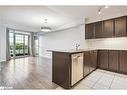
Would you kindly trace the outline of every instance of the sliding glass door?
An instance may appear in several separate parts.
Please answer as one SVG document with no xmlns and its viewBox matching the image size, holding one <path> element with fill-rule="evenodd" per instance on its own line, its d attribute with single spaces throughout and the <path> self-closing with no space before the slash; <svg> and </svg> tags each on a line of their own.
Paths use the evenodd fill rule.
<svg viewBox="0 0 127 95">
<path fill-rule="evenodd" d="M 29 35 L 25 34 L 15 33 L 11 32 L 9 33 L 10 39 L 9 37 L 10 41 L 10 53 L 11 57 L 18 57 L 22 56 L 29 55 Z"/>
<path fill-rule="evenodd" d="M 15 48 L 14 43 L 14 35 L 13 31 L 10 31 L 9 33 L 9 37 L 10 49 L 10 56 L 13 57 L 14 57 L 14 46 Z"/>
<path fill-rule="evenodd" d="M 24 35 L 20 34 L 15 34 L 15 56 L 23 56 L 24 54 Z"/>
<path fill-rule="evenodd" d="M 35 39 L 35 55 L 38 56 L 39 54 L 39 40 L 37 36 L 33 39 Z"/>
<path fill-rule="evenodd" d="M 27 35 L 25 35 L 24 42 L 24 46 L 25 44 L 24 49 L 24 53 L 25 55 L 29 55 L 29 36 Z"/>
</svg>

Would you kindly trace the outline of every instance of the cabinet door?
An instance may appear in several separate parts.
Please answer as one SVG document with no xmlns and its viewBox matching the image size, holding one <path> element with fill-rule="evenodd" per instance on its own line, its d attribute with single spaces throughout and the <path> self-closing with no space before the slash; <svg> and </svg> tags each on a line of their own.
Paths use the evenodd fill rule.
<svg viewBox="0 0 127 95">
<path fill-rule="evenodd" d="M 115 37 L 125 37 L 126 35 L 126 17 L 118 17 L 120 18 L 116 18 L 115 21 Z"/>
<path fill-rule="evenodd" d="M 107 20 L 103 21 L 103 37 L 106 38 L 113 37 L 114 35 L 114 21 L 112 20 Z"/>
<path fill-rule="evenodd" d="M 95 38 L 95 28 L 94 30 L 95 26 L 94 23 L 90 23 L 92 24 L 86 24 L 85 35 L 85 39 L 91 39 Z"/>
<path fill-rule="evenodd" d="M 113 50 L 109 50 L 109 70 L 116 71 L 118 71 L 119 57 L 119 51 Z"/>
<path fill-rule="evenodd" d="M 85 24 L 85 39 L 89 39 L 89 33 L 88 35 L 89 31 L 89 24 Z"/>
<path fill-rule="evenodd" d="M 103 69 L 108 69 L 108 50 L 100 50 L 98 54 L 99 59 L 98 57 L 99 63 L 99 67 Z"/>
<path fill-rule="evenodd" d="M 103 37 L 102 32 L 103 34 L 102 29 L 102 22 L 100 21 L 101 22 L 96 22 L 95 25 L 95 38 L 102 38 Z"/>
<path fill-rule="evenodd" d="M 90 68 L 90 72 L 91 72 L 97 68 L 97 51 L 90 51 L 90 58 L 91 62 L 89 63 L 91 63 Z"/>
<path fill-rule="evenodd" d="M 85 51 L 84 56 L 84 76 L 88 75 L 90 72 L 90 62 L 91 58 L 90 60 L 90 55 L 89 51 Z"/>
<path fill-rule="evenodd" d="M 120 51 L 120 67 L 119 71 L 123 73 L 127 73 L 127 51 Z"/>
</svg>

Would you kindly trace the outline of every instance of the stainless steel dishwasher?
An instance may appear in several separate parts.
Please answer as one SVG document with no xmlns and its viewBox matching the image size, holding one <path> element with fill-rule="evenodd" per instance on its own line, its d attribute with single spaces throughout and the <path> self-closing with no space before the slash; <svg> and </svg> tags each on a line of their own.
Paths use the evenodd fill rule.
<svg viewBox="0 0 127 95">
<path fill-rule="evenodd" d="M 76 83 L 83 78 L 83 53 L 76 53 L 78 54 L 73 54 L 71 55 L 72 61 L 72 67 L 71 72 L 72 70 L 71 78 L 72 76 L 71 80 L 71 84 L 72 86 Z"/>
</svg>

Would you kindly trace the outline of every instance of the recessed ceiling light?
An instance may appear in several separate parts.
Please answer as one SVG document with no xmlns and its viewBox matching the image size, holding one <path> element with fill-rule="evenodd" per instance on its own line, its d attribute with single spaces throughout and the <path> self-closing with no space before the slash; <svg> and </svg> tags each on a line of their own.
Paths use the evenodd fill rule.
<svg viewBox="0 0 127 95">
<path fill-rule="evenodd" d="M 105 8 L 108 8 L 108 6 L 105 6 Z"/>
<path fill-rule="evenodd" d="M 98 14 L 100 15 L 101 13 L 99 10 Z"/>
</svg>

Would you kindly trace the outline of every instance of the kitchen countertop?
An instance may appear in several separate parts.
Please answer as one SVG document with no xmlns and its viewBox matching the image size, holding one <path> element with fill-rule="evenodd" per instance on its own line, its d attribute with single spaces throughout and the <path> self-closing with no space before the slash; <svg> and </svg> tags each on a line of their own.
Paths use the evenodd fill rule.
<svg viewBox="0 0 127 95">
<path fill-rule="evenodd" d="M 70 53 L 80 53 L 85 51 L 89 51 L 96 50 L 98 49 L 79 49 L 77 50 L 73 49 L 70 49 L 66 50 L 48 50 L 46 51 L 53 52 L 57 52 Z"/>
<path fill-rule="evenodd" d="M 126 52 L 127 49 L 105 49 L 107 48 L 103 49 L 92 49 L 88 48 L 90 49 L 80 49 L 76 50 L 74 49 L 62 50 L 63 49 L 59 50 L 61 49 L 57 50 L 59 49 L 53 50 L 46 50 L 49 52 L 57 52 L 70 53 L 79 53 L 87 51 L 98 50 L 125 50 Z"/>
</svg>

